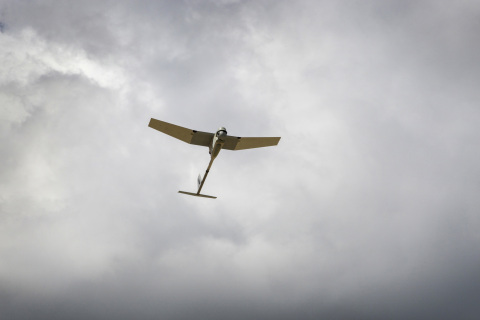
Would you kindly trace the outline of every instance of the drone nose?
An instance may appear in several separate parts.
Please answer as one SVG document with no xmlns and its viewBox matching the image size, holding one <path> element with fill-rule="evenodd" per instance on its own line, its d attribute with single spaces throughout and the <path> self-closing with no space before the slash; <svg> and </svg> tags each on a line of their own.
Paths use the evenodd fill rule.
<svg viewBox="0 0 480 320">
<path fill-rule="evenodd" d="M 217 137 L 221 140 L 223 141 L 223 139 L 224 141 L 227 135 L 227 132 L 224 130 L 219 130 L 217 133 Z"/>
</svg>

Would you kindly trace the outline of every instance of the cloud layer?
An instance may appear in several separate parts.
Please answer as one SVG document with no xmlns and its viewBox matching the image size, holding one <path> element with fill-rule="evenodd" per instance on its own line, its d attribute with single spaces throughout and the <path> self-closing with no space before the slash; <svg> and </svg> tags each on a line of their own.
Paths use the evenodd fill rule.
<svg viewBox="0 0 480 320">
<path fill-rule="evenodd" d="M 10 318 L 132 319 L 248 318 L 417 319 L 440 317 L 472 319 L 479 313 L 480 226 L 479 209 L 480 154 L 475 147 L 480 138 L 479 84 L 479 5 L 471 1 L 367 1 L 362 3 L 325 1 L 0 1 L 0 154 L 0 312 Z M 146 127 L 151 117 L 207 132 L 224 125 L 230 134 L 242 136 L 283 136 L 278 147 L 234 152 L 223 151 L 215 162 L 203 191 L 218 196 L 215 201 L 178 195 L 176 190 L 194 190 L 197 173 L 204 172 L 209 160 L 207 149 L 182 143 Z"/>
</svg>

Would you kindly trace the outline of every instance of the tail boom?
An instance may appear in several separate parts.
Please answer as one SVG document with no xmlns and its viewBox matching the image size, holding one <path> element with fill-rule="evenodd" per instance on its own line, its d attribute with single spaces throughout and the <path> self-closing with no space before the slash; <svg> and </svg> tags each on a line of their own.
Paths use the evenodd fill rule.
<svg viewBox="0 0 480 320">
<path fill-rule="evenodd" d="M 180 193 L 188 195 L 202 197 L 215 199 L 218 197 L 208 195 L 200 194 L 201 190 L 202 189 L 209 172 L 210 169 L 214 160 L 214 157 L 211 157 L 211 159 L 204 175 L 202 180 L 202 178 L 200 174 L 197 180 L 198 184 L 198 189 L 197 193 L 188 192 L 184 191 L 177 191 Z"/>
</svg>

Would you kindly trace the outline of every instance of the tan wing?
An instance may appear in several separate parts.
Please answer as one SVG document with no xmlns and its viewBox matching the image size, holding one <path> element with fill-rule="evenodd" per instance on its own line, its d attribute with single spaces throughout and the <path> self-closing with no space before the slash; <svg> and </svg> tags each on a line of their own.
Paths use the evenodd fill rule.
<svg viewBox="0 0 480 320">
<path fill-rule="evenodd" d="M 223 144 L 223 149 L 232 150 L 238 150 L 254 148 L 265 147 L 270 146 L 274 146 L 278 144 L 281 137 L 236 137 L 227 135 L 224 145 Z"/>
<path fill-rule="evenodd" d="M 149 125 L 152 128 L 178 139 L 191 144 L 203 146 L 209 146 L 213 138 L 214 134 L 212 133 L 198 131 L 186 128 L 155 119 L 151 118 Z"/>
</svg>

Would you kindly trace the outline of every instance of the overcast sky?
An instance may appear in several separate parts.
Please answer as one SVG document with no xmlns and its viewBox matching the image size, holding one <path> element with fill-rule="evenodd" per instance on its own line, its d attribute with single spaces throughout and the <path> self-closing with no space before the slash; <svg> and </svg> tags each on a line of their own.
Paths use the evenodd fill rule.
<svg viewBox="0 0 480 320">
<path fill-rule="evenodd" d="M 372 319 L 479 319 L 480 302 L 480 2 L 472 0 L 262 1 L 209 0 L 193 1 L 0 0 L 0 314 L 7 319 Z M 239 151 L 221 151 L 202 191 L 219 198 L 215 200 L 180 195 L 177 190 L 195 191 L 197 174 L 204 172 L 209 160 L 208 149 L 184 143 L 147 127 L 151 117 L 194 129 L 213 132 L 222 125 L 234 136 L 282 136 L 278 147 Z"/>
</svg>

